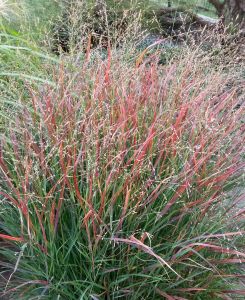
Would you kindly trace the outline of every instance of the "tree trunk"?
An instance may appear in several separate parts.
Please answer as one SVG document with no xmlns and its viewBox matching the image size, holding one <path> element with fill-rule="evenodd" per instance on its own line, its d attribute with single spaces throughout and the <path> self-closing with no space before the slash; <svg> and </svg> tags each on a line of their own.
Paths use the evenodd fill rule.
<svg viewBox="0 0 245 300">
<path fill-rule="evenodd" d="M 240 29 L 245 30 L 245 0 L 226 0 L 222 3 L 221 0 L 209 0 L 209 1 L 216 9 L 219 15 L 223 18 L 225 26 L 226 25 L 228 25 L 232 23 L 238 26 L 239 26 Z"/>
</svg>

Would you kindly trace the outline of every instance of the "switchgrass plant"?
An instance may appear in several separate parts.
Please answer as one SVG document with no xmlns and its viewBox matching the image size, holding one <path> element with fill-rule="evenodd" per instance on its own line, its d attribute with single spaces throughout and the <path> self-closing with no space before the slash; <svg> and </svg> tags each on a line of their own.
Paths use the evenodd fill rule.
<svg viewBox="0 0 245 300">
<path fill-rule="evenodd" d="M 144 17 L 145 11 L 150 7 L 147 1 L 113 1 L 115 0 L 108 1 L 104 0 L 100 1 L 95 1 L 76 0 L 72 1 L 61 1 L 60 6 L 61 13 L 58 16 L 54 21 L 53 30 L 53 39 L 51 36 L 51 47 L 55 53 L 61 54 L 63 52 L 73 53 L 86 49 L 88 38 L 90 35 L 93 48 L 102 48 L 106 49 L 109 43 L 121 47 L 132 42 L 138 41 L 140 36 L 143 34 L 143 28 L 146 29 L 149 24 L 149 20 Z"/>
<path fill-rule="evenodd" d="M 109 47 L 107 58 L 103 60 L 98 57 L 92 61 L 89 46 L 84 60 L 75 62 L 73 67 L 61 64 L 59 70 L 53 72 L 55 86 L 45 84 L 39 91 L 28 85 L 29 101 L 21 100 L 14 116 L 1 136 L 0 153 L 0 251 L 1 271 L 0 289 L 2 296 L 7 296 L 11 299 L 173 299 L 229 299 L 234 296 L 243 299 L 245 293 L 240 280 L 244 276 L 240 265 L 245 261 L 244 244 L 244 209 L 237 208 L 243 197 L 241 188 L 244 165 L 243 157 L 244 129 L 244 107 L 236 105 L 240 101 L 236 88 L 227 88 L 228 76 L 211 69 L 208 62 L 192 53 L 166 66 L 159 65 L 156 53 L 144 60 L 144 55 L 139 56 L 134 66 L 124 63 Z"/>
</svg>

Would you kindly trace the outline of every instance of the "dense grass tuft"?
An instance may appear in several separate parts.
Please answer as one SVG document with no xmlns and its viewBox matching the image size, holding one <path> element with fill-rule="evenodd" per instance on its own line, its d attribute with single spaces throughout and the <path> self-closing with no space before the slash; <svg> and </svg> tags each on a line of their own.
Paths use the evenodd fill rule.
<svg viewBox="0 0 245 300">
<path fill-rule="evenodd" d="M 239 101 L 236 89 L 227 89 L 226 80 L 218 71 L 211 72 L 195 55 L 190 55 L 178 65 L 174 63 L 164 66 L 159 65 L 156 56 L 149 57 L 146 62 L 140 55 L 135 67 L 123 63 L 109 51 L 106 60 L 95 58 L 91 62 L 89 50 L 85 60 L 75 64 L 76 72 L 71 72 L 72 66 L 67 67 L 61 66 L 58 72 L 54 71 L 54 86 L 46 85 L 38 92 L 28 85 L 29 101 L 22 101 L 9 127 L 1 137 L 0 160 L 0 197 L 2 207 L 0 217 L 0 250 L 2 269 L 1 292 L 15 299 L 223 299 L 227 294 L 244 295 L 237 286 L 241 272 L 238 264 L 245 261 L 245 254 L 242 250 L 244 239 L 242 211 L 237 213 L 236 205 L 240 198 L 233 193 L 242 179 L 244 164 L 242 160 L 244 135 L 244 125 L 242 118 L 244 107 L 237 105 Z"/>
</svg>

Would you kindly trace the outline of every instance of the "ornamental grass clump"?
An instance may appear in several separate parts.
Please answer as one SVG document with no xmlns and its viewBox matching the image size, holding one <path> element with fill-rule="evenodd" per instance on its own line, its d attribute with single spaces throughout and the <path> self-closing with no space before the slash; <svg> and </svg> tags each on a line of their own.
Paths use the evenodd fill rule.
<svg viewBox="0 0 245 300">
<path fill-rule="evenodd" d="M 238 193 L 244 166 L 243 160 L 244 124 L 242 118 L 244 107 L 237 105 L 239 100 L 235 89 L 228 89 L 224 77 L 217 71 L 210 72 L 192 55 L 178 65 L 174 63 L 161 67 L 153 56 L 145 63 L 142 57 L 138 60 L 136 67 L 126 66 L 117 57 L 113 57 L 109 49 L 107 59 L 91 64 L 89 56 L 72 72 L 64 66 L 54 75 L 55 87 L 47 85 L 35 92 L 29 85 L 29 102 L 25 100 L 1 139 L 0 164 L 0 195 L 1 203 L 0 226 L 1 293 L 14 299 L 228 299 L 234 295 L 242 298 L 245 292 L 238 285 L 242 276 L 241 263 L 245 261 L 244 244 L 244 211 L 237 208 L 242 196 Z"/>
</svg>

